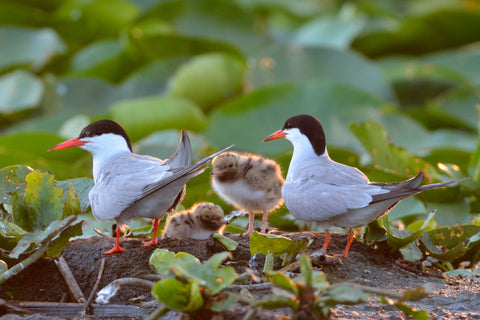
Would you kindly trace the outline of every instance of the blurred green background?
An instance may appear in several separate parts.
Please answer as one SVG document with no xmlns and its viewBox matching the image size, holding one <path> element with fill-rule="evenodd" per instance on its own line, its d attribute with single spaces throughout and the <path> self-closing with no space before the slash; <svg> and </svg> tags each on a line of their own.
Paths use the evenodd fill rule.
<svg viewBox="0 0 480 320">
<path fill-rule="evenodd" d="M 286 175 L 292 147 L 287 140 L 261 144 L 263 138 L 282 127 L 288 117 L 301 113 L 313 114 L 321 121 L 326 132 L 330 155 L 334 160 L 359 167 L 374 181 L 394 181 L 409 178 L 420 170 L 425 171 L 428 182 L 468 176 L 474 178 L 458 187 L 429 192 L 418 198 L 403 201 L 391 214 L 391 219 L 426 216 L 428 210 L 439 209 L 435 219 L 439 225 L 477 223 L 479 185 L 478 108 L 480 104 L 480 0 L 368 0 L 362 1 L 260 0 L 0 0 L 0 167 L 21 163 L 54 174 L 57 180 L 91 176 L 91 155 L 81 149 L 46 152 L 62 140 L 76 136 L 85 125 L 97 119 L 108 118 L 121 122 L 134 143 L 134 151 L 164 158 L 173 153 L 179 140 L 178 130 L 184 128 L 191 134 L 195 159 L 234 143 L 236 150 L 263 154 L 279 161 Z M 196 201 L 212 201 L 222 205 L 227 212 L 232 209 L 215 196 L 210 188 L 208 173 L 189 181 L 184 207 L 189 207 Z M 284 208 L 270 220 L 273 225 L 288 229 L 303 228 L 300 222 L 293 225 Z"/>
</svg>

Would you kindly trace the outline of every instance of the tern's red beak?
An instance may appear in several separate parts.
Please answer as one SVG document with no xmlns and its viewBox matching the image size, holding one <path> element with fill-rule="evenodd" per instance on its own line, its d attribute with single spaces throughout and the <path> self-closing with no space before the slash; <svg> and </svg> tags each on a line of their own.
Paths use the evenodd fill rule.
<svg viewBox="0 0 480 320">
<path fill-rule="evenodd" d="M 68 140 L 67 140 L 55 146 L 48 150 L 49 151 L 63 149 L 74 147 L 86 145 L 87 141 L 83 141 L 77 138 L 73 138 Z"/>
<path fill-rule="evenodd" d="M 274 140 L 282 138 L 283 138 L 287 135 L 282 130 L 278 130 L 267 137 L 263 140 L 261 141 L 264 142 Z"/>
</svg>

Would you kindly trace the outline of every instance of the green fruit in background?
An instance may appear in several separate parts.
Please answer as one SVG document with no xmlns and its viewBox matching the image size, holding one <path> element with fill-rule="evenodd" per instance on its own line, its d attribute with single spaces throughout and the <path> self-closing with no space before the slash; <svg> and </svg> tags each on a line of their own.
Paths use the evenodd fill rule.
<svg viewBox="0 0 480 320">
<path fill-rule="evenodd" d="M 192 102 L 182 98 L 167 96 L 154 96 L 145 98 L 120 101 L 110 107 L 112 119 L 120 123 L 124 128 L 132 140 L 135 141 L 153 132 L 166 129 L 182 129 L 196 131 L 203 130 L 207 124 L 207 120 L 201 109 Z"/>
<path fill-rule="evenodd" d="M 177 70 L 172 79 L 169 88 L 172 95 L 186 98 L 198 104 L 203 110 L 208 111 L 212 109 L 214 105 L 231 96 L 241 91 L 246 67 L 244 62 L 233 56 L 217 53 L 196 56 L 184 64 Z"/>
</svg>

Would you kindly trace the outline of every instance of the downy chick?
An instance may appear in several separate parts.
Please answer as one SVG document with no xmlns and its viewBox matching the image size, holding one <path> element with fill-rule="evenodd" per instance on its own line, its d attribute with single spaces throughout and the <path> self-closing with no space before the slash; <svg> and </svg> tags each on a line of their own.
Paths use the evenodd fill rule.
<svg viewBox="0 0 480 320">
<path fill-rule="evenodd" d="M 253 233 L 254 213 L 259 212 L 263 213 L 261 233 L 265 233 L 268 216 L 268 213 L 282 204 L 281 188 L 285 182 L 281 174 L 280 166 L 274 161 L 254 154 L 241 154 L 234 152 L 226 152 L 212 159 L 212 174 L 211 184 L 216 193 L 220 196 L 227 202 L 239 208 L 249 212 L 249 224 L 247 234 Z"/>
<path fill-rule="evenodd" d="M 192 208 L 173 214 L 167 219 L 162 238 L 185 239 L 189 238 L 194 239 L 208 239 L 212 233 L 217 232 L 226 224 L 224 217 L 224 213 L 221 207 L 212 203 L 203 202 L 194 205 Z"/>
</svg>

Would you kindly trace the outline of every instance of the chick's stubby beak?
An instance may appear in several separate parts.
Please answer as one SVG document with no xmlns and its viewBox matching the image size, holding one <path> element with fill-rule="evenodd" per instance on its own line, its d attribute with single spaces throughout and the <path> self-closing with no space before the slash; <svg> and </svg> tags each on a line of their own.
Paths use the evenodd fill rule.
<svg viewBox="0 0 480 320">
<path fill-rule="evenodd" d="M 67 140 L 49 149 L 48 151 L 63 149 L 74 147 L 86 145 L 87 141 L 83 141 L 77 138 L 73 138 L 68 140 Z"/>
<path fill-rule="evenodd" d="M 264 142 L 274 140 L 282 138 L 283 138 L 287 135 L 282 130 L 278 130 L 267 137 L 263 140 L 261 141 Z"/>
</svg>

